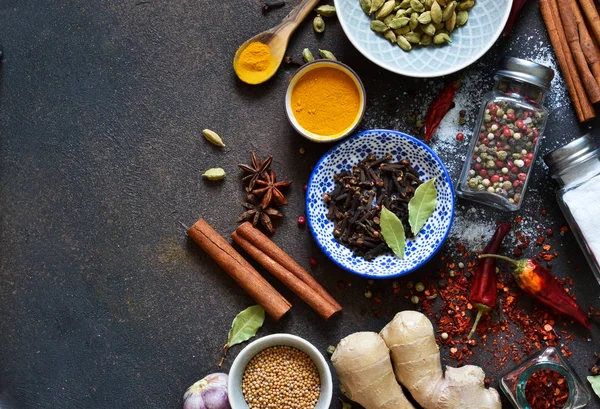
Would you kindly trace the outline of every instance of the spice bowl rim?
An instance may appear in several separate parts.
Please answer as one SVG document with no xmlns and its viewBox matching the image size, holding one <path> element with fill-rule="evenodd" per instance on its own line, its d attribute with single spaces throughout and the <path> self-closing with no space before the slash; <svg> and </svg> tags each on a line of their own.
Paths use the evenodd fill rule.
<svg viewBox="0 0 600 409">
<path fill-rule="evenodd" d="M 252 358 L 265 349 L 275 346 L 288 346 L 296 348 L 308 355 L 314 363 L 318 369 L 321 382 L 321 389 L 319 399 L 314 409 L 328 409 L 332 400 L 333 392 L 333 385 L 331 371 L 326 360 L 319 350 L 312 344 L 308 341 L 298 336 L 284 333 L 279 333 L 262 337 L 250 343 L 238 354 L 233 363 L 229 372 L 228 387 L 229 402 L 232 409 L 248 409 L 249 407 L 245 400 L 241 389 L 242 377 L 246 367 Z"/>
<path fill-rule="evenodd" d="M 328 143 L 337 142 L 351 135 L 359 126 L 366 112 L 366 91 L 363 82 L 356 72 L 349 66 L 339 61 L 326 59 L 318 59 L 311 62 L 304 64 L 296 70 L 289 80 L 285 96 L 285 106 L 286 118 L 295 131 L 305 138 L 313 142 L 320 143 Z M 293 89 L 297 83 L 306 73 L 315 68 L 310 68 L 318 65 L 329 66 L 333 66 L 339 69 L 353 79 L 359 93 L 360 99 L 360 107 L 358 115 L 351 126 L 346 130 L 334 137 L 323 136 L 315 134 L 303 128 L 298 122 L 294 116 L 292 109 L 291 97 Z"/>
<path fill-rule="evenodd" d="M 417 270 L 427 264 L 443 246 L 449 235 L 454 220 L 456 203 L 455 190 L 449 172 L 441 159 L 432 149 L 419 139 L 400 131 L 385 129 L 369 129 L 357 133 L 345 140 L 337 144 L 324 154 L 315 166 L 309 178 L 305 204 L 308 225 L 314 240 L 324 254 L 339 267 L 358 276 L 373 279 L 389 279 L 407 275 Z M 389 274 L 378 274 L 374 272 L 361 272 L 354 264 L 350 266 L 347 261 L 336 255 L 326 247 L 326 241 L 315 228 L 317 217 L 311 209 L 310 203 L 316 176 L 321 169 L 325 160 L 335 154 L 341 146 L 357 141 L 370 136 L 376 139 L 384 134 L 390 136 L 399 137 L 417 145 L 419 149 L 424 150 L 436 163 L 441 169 L 440 178 L 449 191 L 449 206 L 448 225 L 440 240 L 424 259 L 416 261 L 414 265 L 403 270 Z M 362 265 L 370 266 L 375 268 L 374 261 L 367 261 L 361 257 L 352 256 L 352 260 Z M 381 257 L 395 260 L 393 255 L 378 256 L 375 260 Z M 386 265 L 386 269 L 390 268 L 384 258 L 382 263 Z M 337 242 L 336 247 L 342 245 Z M 438 206 L 440 199 L 438 195 Z"/>
</svg>

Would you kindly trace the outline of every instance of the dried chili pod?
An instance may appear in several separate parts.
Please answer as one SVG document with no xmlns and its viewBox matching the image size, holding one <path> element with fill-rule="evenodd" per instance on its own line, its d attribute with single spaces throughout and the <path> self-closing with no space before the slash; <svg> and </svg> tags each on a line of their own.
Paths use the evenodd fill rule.
<svg viewBox="0 0 600 409">
<path fill-rule="evenodd" d="M 460 85 L 460 79 L 447 84 L 432 102 L 427 111 L 425 119 L 425 142 L 429 142 L 441 121 L 452 107 L 454 97 Z"/>
</svg>

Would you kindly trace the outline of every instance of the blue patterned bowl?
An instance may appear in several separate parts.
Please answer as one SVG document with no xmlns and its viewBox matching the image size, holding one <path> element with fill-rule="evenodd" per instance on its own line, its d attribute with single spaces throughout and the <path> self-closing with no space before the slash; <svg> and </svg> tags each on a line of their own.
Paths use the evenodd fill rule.
<svg viewBox="0 0 600 409">
<path fill-rule="evenodd" d="M 412 77 L 431 78 L 450 74 L 460 70 L 475 62 L 487 52 L 499 37 L 505 25 L 509 15 L 513 0 L 476 0 L 476 5 L 469 11 L 469 19 L 465 26 L 455 28 L 451 35 L 452 43 L 447 45 L 441 46 L 414 47 L 410 52 L 404 52 L 397 44 L 392 44 L 380 35 L 374 33 L 370 28 L 370 17 L 365 14 L 360 6 L 359 0 L 334 0 L 338 17 L 342 27 L 352 44 L 367 58 L 379 66 L 396 73 Z"/>
<path fill-rule="evenodd" d="M 412 137 L 397 131 L 379 129 L 361 132 L 338 144 L 323 156 L 311 174 L 306 195 L 306 210 L 307 218 L 312 235 L 324 253 L 339 266 L 353 273 L 370 278 L 391 278 L 407 274 L 424 265 L 442 246 L 450 230 L 454 215 L 455 202 L 453 185 L 446 169 L 439 157 L 424 143 Z M 374 153 L 379 157 L 391 153 L 394 157 L 393 161 L 408 159 L 424 181 L 436 178 L 435 186 L 438 194 L 436 209 L 414 240 L 407 240 L 404 259 L 399 259 L 391 254 L 379 256 L 370 262 L 353 255 L 351 250 L 336 242 L 333 236 L 333 222 L 327 219 L 328 209 L 322 199 L 323 194 L 332 191 L 334 187 L 333 175 L 349 169 L 370 153 Z"/>
</svg>

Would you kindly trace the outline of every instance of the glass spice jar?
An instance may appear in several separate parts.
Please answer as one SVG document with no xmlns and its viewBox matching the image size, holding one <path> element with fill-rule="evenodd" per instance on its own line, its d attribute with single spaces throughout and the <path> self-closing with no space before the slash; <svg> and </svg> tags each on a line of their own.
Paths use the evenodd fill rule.
<svg viewBox="0 0 600 409">
<path fill-rule="evenodd" d="M 527 400 L 525 391 L 528 382 L 532 376 L 538 371 L 549 370 L 557 372 L 566 380 L 568 387 L 569 394 L 567 400 L 562 409 L 575 409 L 584 407 L 591 398 L 590 392 L 582 382 L 566 359 L 556 347 L 550 346 L 543 350 L 539 351 L 524 361 L 518 366 L 502 376 L 500 383 L 500 387 L 516 409 L 532 409 Z"/>
<path fill-rule="evenodd" d="M 486 95 L 475 126 L 470 146 L 457 188 L 457 196 L 509 211 L 514 211 L 520 208 L 537 154 L 540 140 L 547 120 L 547 110 L 542 104 L 554 76 L 554 71 L 548 67 L 522 59 L 507 57 L 503 61 L 499 70 L 495 76 L 496 83 L 494 89 Z"/>
<path fill-rule="evenodd" d="M 547 154 L 544 158 L 552 178 L 558 183 L 560 188 L 556 193 L 559 206 L 563 213 L 598 282 L 600 283 L 600 237 L 598 233 L 600 229 L 600 209 L 596 206 L 600 201 L 600 149 L 589 135 L 585 135 Z"/>
</svg>

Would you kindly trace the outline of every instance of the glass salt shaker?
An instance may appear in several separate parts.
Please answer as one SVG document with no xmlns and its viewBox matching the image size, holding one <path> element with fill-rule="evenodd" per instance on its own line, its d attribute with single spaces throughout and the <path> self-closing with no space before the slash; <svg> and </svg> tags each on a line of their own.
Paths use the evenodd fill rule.
<svg viewBox="0 0 600 409">
<path fill-rule="evenodd" d="M 554 71 L 548 67 L 522 59 L 507 57 L 503 61 L 495 77 L 496 82 L 493 90 L 486 95 L 477 120 L 467 156 L 457 187 L 457 196 L 508 211 L 518 210 L 521 206 L 546 122 L 548 112 L 542 104 L 554 76 Z"/>
<path fill-rule="evenodd" d="M 518 366 L 502 376 L 500 383 L 500 387 L 516 409 L 531 409 L 530 405 L 527 401 L 525 391 L 527 383 L 533 374 L 542 370 L 551 370 L 557 372 L 565 378 L 569 389 L 569 395 L 566 403 L 562 409 L 575 409 L 584 407 L 590 401 L 591 397 L 590 393 L 567 360 L 556 347 L 551 346 L 536 353 L 527 359 Z"/>
<path fill-rule="evenodd" d="M 585 135 L 551 152 L 543 158 L 549 169 L 550 175 L 558 183 L 560 188 L 557 192 L 557 200 L 562 211 L 597 280 L 600 284 L 600 234 L 600 209 L 598 205 L 600 201 L 600 149 L 589 135 Z"/>
</svg>

